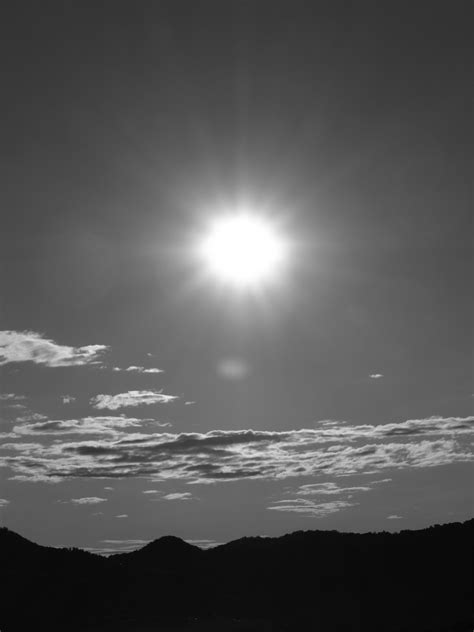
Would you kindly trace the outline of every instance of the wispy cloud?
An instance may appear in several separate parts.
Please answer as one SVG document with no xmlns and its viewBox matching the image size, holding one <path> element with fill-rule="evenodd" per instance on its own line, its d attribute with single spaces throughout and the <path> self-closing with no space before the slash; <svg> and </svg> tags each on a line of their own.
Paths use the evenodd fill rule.
<svg viewBox="0 0 474 632">
<path fill-rule="evenodd" d="M 179 493 L 177 492 L 175 493 L 170 493 L 163 496 L 164 501 L 165 500 L 172 500 L 183 501 L 192 500 L 193 498 L 192 494 L 188 492 Z"/>
<path fill-rule="evenodd" d="M 398 515 L 394 515 L 396 514 L 387 516 L 387 519 L 392 520 L 396 520 L 403 519 L 403 517 Z"/>
<path fill-rule="evenodd" d="M 50 367 L 62 367 L 95 364 L 99 362 L 100 355 L 108 346 L 95 344 L 77 347 L 62 345 L 44 337 L 42 334 L 31 331 L 16 331 L 6 330 L 0 332 L 0 366 L 8 363 L 31 362 Z"/>
<path fill-rule="evenodd" d="M 117 436 L 122 435 L 124 430 L 141 428 L 142 430 L 145 426 L 166 427 L 172 425 L 168 422 L 162 422 L 152 419 L 144 419 L 122 416 L 91 416 L 78 419 L 54 420 L 48 420 L 44 421 L 45 417 L 39 416 L 42 420 L 31 423 L 25 423 L 21 425 L 14 426 L 13 431 L 19 435 L 72 435 L 76 434 L 93 435 L 113 435 Z"/>
<path fill-rule="evenodd" d="M 309 517 L 316 517 L 321 518 L 340 511 L 357 505 L 357 503 L 339 500 L 319 503 L 315 501 L 304 499 L 289 499 L 287 500 L 276 501 L 273 505 L 268 507 L 269 510 L 275 511 L 297 513 Z"/>
<path fill-rule="evenodd" d="M 127 392 L 114 395 L 104 394 L 99 394 L 91 399 L 91 404 L 98 409 L 105 409 L 114 410 L 125 407 L 134 407 L 144 405 L 149 405 L 172 402 L 179 397 L 165 394 L 160 391 L 142 390 L 143 391 L 133 390 Z"/>
<path fill-rule="evenodd" d="M 103 555 L 131 552 L 141 548 L 146 545 L 149 541 L 140 539 L 126 539 L 122 540 L 118 539 L 106 539 L 101 541 L 102 545 L 95 547 L 90 547 L 85 550 Z"/>
<path fill-rule="evenodd" d="M 63 404 L 68 404 L 73 403 L 76 399 L 76 397 L 69 395 L 63 395 L 61 398 Z"/>
<path fill-rule="evenodd" d="M 207 539 L 189 539 L 184 541 L 192 545 L 197 546 L 200 548 L 205 549 L 213 548 L 220 545 L 221 543 L 213 540 Z"/>
<path fill-rule="evenodd" d="M 351 494 L 370 491 L 372 487 L 368 486 L 357 486 L 341 487 L 333 482 L 324 482 L 326 483 L 308 484 L 300 486 L 296 492 L 297 496 L 323 496 L 332 495 Z"/>
<path fill-rule="evenodd" d="M 71 499 L 67 501 L 63 501 L 61 502 L 81 505 L 93 505 L 105 502 L 108 500 L 106 498 L 96 497 L 80 497 L 82 498 L 77 498 Z"/>
<path fill-rule="evenodd" d="M 310 476 L 343 476 L 351 474 L 383 473 L 388 470 L 430 467 L 474 460 L 472 440 L 474 417 L 430 417 L 430 418 L 378 425 L 323 425 L 319 428 L 283 431 L 231 430 L 216 430 L 206 433 L 132 433 L 117 437 L 105 437 L 95 440 L 55 442 L 51 445 L 36 443 L 3 443 L 0 465 L 10 466 L 17 480 L 59 480 L 72 477 L 122 478 L 127 477 L 143 477 L 150 480 L 182 480 L 191 483 L 211 483 L 252 478 L 279 478 Z M 318 487 L 303 486 L 297 496 L 331 495 L 336 490 L 326 485 Z M 346 491 L 358 492 L 363 489 L 346 487 Z"/>
<path fill-rule="evenodd" d="M 127 546 L 133 545 L 134 546 L 139 546 L 146 545 L 149 541 L 150 540 L 134 539 L 123 540 L 111 539 L 106 539 L 101 541 L 106 544 L 113 544 Z"/>
<path fill-rule="evenodd" d="M 286 499 L 273 501 L 267 509 L 275 511 L 298 513 L 310 517 L 314 517 L 321 518 L 359 504 L 352 500 L 354 496 L 363 493 L 370 492 L 379 481 L 374 481 L 362 486 L 339 486 L 335 481 L 310 484 L 304 484 L 293 490 L 287 488 Z M 326 499 L 328 496 L 340 498 L 330 500 Z"/>
<path fill-rule="evenodd" d="M 174 492 L 166 493 L 162 491 L 156 490 L 143 490 L 142 493 L 150 496 L 150 499 L 154 501 L 164 501 L 162 500 L 171 501 L 179 501 L 198 500 L 189 492 Z"/>
<path fill-rule="evenodd" d="M 380 373 L 373 373 L 375 374 L 371 374 L 368 376 L 372 379 L 380 379 L 384 377 L 384 375 Z"/>
<path fill-rule="evenodd" d="M 146 368 L 142 366 L 136 366 L 132 365 L 126 368 L 114 367 L 113 371 L 119 372 L 123 371 L 128 372 L 133 372 L 151 374 L 156 374 L 163 373 L 164 370 L 157 368 L 151 367 L 153 368 Z"/>
<path fill-rule="evenodd" d="M 114 516 L 119 519 L 121 519 L 128 518 L 128 514 L 122 514 Z"/>
<path fill-rule="evenodd" d="M 20 417 L 17 417 L 15 421 L 18 423 L 19 422 L 35 422 L 42 421 L 47 419 L 47 416 L 44 415 L 39 413 L 34 412 L 30 412 L 26 414 L 22 413 L 24 414 Z"/>
<path fill-rule="evenodd" d="M 9 503 L 10 505 L 10 500 L 5 499 L 1 498 L 0 499 L 0 508 L 8 505 Z"/>
<path fill-rule="evenodd" d="M 27 398 L 23 395 L 19 395 L 12 393 L 4 393 L 0 394 L 0 401 L 15 402 L 17 402 L 25 400 Z"/>
</svg>

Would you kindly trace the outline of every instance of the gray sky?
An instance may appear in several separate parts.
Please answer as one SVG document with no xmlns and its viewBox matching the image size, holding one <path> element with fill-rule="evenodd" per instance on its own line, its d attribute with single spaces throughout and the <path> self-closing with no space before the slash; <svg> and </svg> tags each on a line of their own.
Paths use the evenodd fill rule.
<svg viewBox="0 0 474 632">
<path fill-rule="evenodd" d="M 2 191 L 0 351 L 1 443 L 0 518 L 5 525 L 43 543 L 120 549 L 169 533 L 192 540 L 226 541 L 244 535 L 275 535 L 299 529 L 391 530 L 465 519 L 472 515 L 472 430 L 473 426 L 471 150 L 472 146 L 471 3 L 423 3 L 373 3 L 223 2 L 175 3 L 94 3 L 93 9 L 43 2 L 28 13 L 10 6 L 2 27 L 1 48 L 5 73 L 2 109 Z M 246 293 L 205 276 L 193 250 L 210 218 L 233 212 L 244 199 L 249 210 L 278 226 L 292 250 L 277 282 Z"/>
</svg>

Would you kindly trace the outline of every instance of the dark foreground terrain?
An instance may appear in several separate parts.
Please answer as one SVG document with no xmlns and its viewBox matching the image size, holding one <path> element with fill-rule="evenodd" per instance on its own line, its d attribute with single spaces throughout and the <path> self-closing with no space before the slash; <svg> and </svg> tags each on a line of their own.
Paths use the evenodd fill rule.
<svg viewBox="0 0 474 632">
<path fill-rule="evenodd" d="M 358 534 L 323 531 L 298 532 L 277 538 L 245 538 L 205 551 L 172 537 L 163 537 L 132 553 L 119 554 L 106 558 L 76 549 L 56 549 L 38 545 L 5 528 L 0 529 L 0 632 L 32 631 L 111 632 L 268 632 L 341 632 L 346 631 L 465 632 L 473 630 L 473 551 L 474 519 L 467 522 L 441 525 L 418 531 Z"/>
</svg>

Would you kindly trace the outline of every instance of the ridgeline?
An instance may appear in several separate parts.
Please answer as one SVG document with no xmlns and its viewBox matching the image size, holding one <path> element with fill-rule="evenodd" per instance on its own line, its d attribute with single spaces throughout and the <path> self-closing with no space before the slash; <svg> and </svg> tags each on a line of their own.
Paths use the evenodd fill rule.
<svg viewBox="0 0 474 632">
<path fill-rule="evenodd" d="M 139 550 L 105 557 L 77 549 L 62 549 L 40 546 L 5 528 L 0 529 L 0 565 L 2 579 L 0 613 L 0 632 L 36 631 L 101 632 L 268 632 L 471 632 L 473 628 L 473 553 L 474 519 L 463 523 L 438 525 L 422 530 L 357 534 L 332 531 L 302 531 L 274 538 L 248 537 L 204 551 L 177 538 L 167 536 L 149 543 Z"/>
</svg>

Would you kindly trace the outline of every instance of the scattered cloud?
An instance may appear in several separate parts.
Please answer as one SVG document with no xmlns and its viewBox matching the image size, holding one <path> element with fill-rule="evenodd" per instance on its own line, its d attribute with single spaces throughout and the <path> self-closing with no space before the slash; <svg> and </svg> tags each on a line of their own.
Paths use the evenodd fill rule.
<svg viewBox="0 0 474 632">
<path fill-rule="evenodd" d="M 76 402 L 76 397 L 69 395 L 64 395 L 61 397 L 63 405 L 64 404 L 69 404 L 74 402 L 75 400 Z"/>
<path fill-rule="evenodd" d="M 2 408 L 6 410 L 7 409 L 21 410 L 26 411 L 28 409 L 25 403 L 26 397 L 23 395 L 19 395 L 12 393 L 4 393 L 0 395 L 0 403 L 2 404 Z"/>
<path fill-rule="evenodd" d="M 318 503 L 314 501 L 305 499 L 289 499 L 287 500 L 276 501 L 273 505 L 268 507 L 269 510 L 285 512 L 297 513 L 304 516 L 323 518 L 329 515 L 354 506 L 358 504 L 345 501 L 334 501 Z"/>
<path fill-rule="evenodd" d="M 101 540 L 102 545 L 91 547 L 81 547 L 83 549 L 95 554 L 107 556 L 119 553 L 126 553 L 134 551 L 141 548 L 146 545 L 149 541 L 136 539 L 136 540 L 131 539 L 129 540 Z"/>
<path fill-rule="evenodd" d="M 98 504 L 104 502 L 108 501 L 107 500 L 106 498 L 96 497 L 84 497 L 80 498 L 71 499 L 68 501 L 63 501 L 63 502 L 75 504 L 80 505 L 91 505 Z"/>
<path fill-rule="evenodd" d="M 29 423 L 24 423 L 13 428 L 14 432 L 19 435 L 72 435 L 76 434 L 91 435 L 110 435 L 118 437 L 124 434 L 123 431 L 130 429 L 142 429 L 146 426 L 151 425 L 161 427 L 167 427 L 171 425 L 169 422 L 162 422 L 152 419 L 144 419 L 122 416 L 91 416 L 78 419 L 56 420 L 48 420 L 44 421 L 45 417 L 40 415 L 41 421 Z M 23 418 L 16 421 L 22 421 L 28 418 Z"/>
<path fill-rule="evenodd" d="M 370 486 L 339 487 L 336 483 L 332 482 L 324 482 L 326 483 L 308 484 L 300 486 L 296 492 L 297 496 L 320 496 L 333 495 L 350 494 L 369 491 L 372 490 Z"/>
<path fill-rule="evenodd" d="M 33 422 L 42 421 L 47 419 L 47 416 L 43 415 L 44 414 L 35 413 L 31 412 L 21 417 L 17 417 L 15 421 L 18 423 L 19 422 Z"/>
<path fill-rule="evenodd" d="M 180 480 L 195 484 L 254 478 L 267 479 L 309 476 L 343 476 L 357 474 L 378 474 L 390 470 L 438 466 L 474 460 L 472 437 L 474 430 L 474 417 L 431 417 L 424 419 L 376 425 L 323 425 L 319 428 L 283 431 L 233 430 L 216 430 L 205 433 L 152 433 L 134 432 L 74 441 L 55 441 L 50 446 L 39 443 L 4 442 L 0 447 L 0 466 L 11 467 L 15 480 L 48 480 L 53 483 L 66 478 L 85 477 L 107 478 L 142 477 L 152 481 Z M 335 490 L 326 485 L 318 487 L 302 487 L 300 496 L 329 495 Z M 362 488 L 351 488 L 355 492 Z"/>
<path fill-rule="evenodd" d="M 123 371 L 128 372 L 132 372 L 152 374 L 156 374 L 163 373 L 164 370 L 157 368 L 151 367 L 153 368 L 147 368 L 140 366 L 135 366 L 133 365 L 126 368 L 114 367 L 113 371 L 119 372 Z"/>
<path fill-rule="evenodd" d="M 110 544 L 127 545 L 125 546 L 132 545 L 145 545 L 149 543 L 149 540 L 135 539 L 122 540 L 110 539 L 109 539 L 102 540 L 103 543 Z"/>
<path fill-rule="evenodd" d="M 373 373 L 375 374 L 371 374 L 368 376 L 372 379 L 380 379 L 384 377 L 384 375 L 380 373 Z"/>
<path fill-rule="evenodd" d="M 394 515 L 396 514 L 387 516 L 387 519 L 394 520 L 403 519 L 403 517 L 398 515 Z"/>
<path fill-rule="evenodd" d="M 131 552 L 141 548 L 150 542 L 149 540 L 135 539 L 127 539 L 123 540 L 113 539 L 108 539 L 100 541 L 106 546 L 101 550 L 102 554 L 109 553 L 120 553 Z M 120 517 L 126 517 L 124 515 Z"/>
<path fill-rule="evenodd" d="M 354 495 L 371 491 L 374 485 L 381 481 L 373 481 L 363 486 L 339 486 L 335 481 L 302 485 L 294 490 L 287 490 L 286 499 L 273 501 L 267 509 L 277 511 L 298 513 L 310 517 L 323 517 L 357 505 L 352 499 Z M 328 496 L 337 496 L 341 498 L 331 500 L 325 499 Z"/>
<path fill-rule="evenodd" d="M 176 493 L 178 492 L 174 493 L 170 493 L 163 496 L 164 501 L 165 500 L 176 500 L 183 501 L 192 500 L 193 498 L 191 493 L 187 492 L 181 493 Z"/>
<path fill-rule="evenodd" d="M 205 549 L 213 548 L 220 545 L 221 543 L 213 540 L 205 539 L 189 539 L 184 541 L 192 545 L 197 546 L 200 548 Z"/>
<path fill-rule="evenodd" d="M 10 501 L 6 499 L 0 498 L 0 508 L 5 506 L 11 503 L 10 502 Z"/>
<path fill-rule="evenodd" d="M 196 500 L 190 492 L 176 492 L 166 493 L 162 491 L 158 490 L 145 490 L 141 493 L 151 496 L 151 500 L 156 501 L 168 500 L 169 501 L 179 501 Z"/>
<path fill-rule="evenodd" d="M 6 330 L 0 332 L 0 365 L 16 362 L 31 362 L 50 367 L 60 367 L 75 366 L 99 363 L 100 354 L 107 349 L 107 346 L 96 344 L 76 347 L 61 345 L 44 337 L 42 334 L 31 331 L 16 331 Z"/>
<path fill-rule="evenodd" d="M 104 490 L 110 491 L 114 491 L 114 488 L 109 486 L 105 486 L 107 487 L 104 487 Z"/>
<path fill-rule="evenodd" d="M 128 518 L 128 514 L 119 514 L 121 515 L 117 515 L 114 517 L 121 519 Z"/>
<path fill-rule="evenodd" d="M 196 404 L 196 401 L 185 401 L 184 404 L 186 406 L 188 406 Z"/>
<path fill-rule="evenodd" d="M 105 409 L 114 410 L 125 407 L 132 407 L 144 405 L 151 405 L 161 403 L 168 403 L 177 399 L 177 396 L 169 395 L 165 394 L 160 391 L 143 390 L 143 391 L 132 390 L 127 392 L 114 395 L 100 394 L 92 398 L 90 402 L 96 409 Z"/>
<path fill-rule="evenodd" d="M 0 394 L 0 401 L 16 402 L 21 401 L 26 399 L 27 398 L 23 395 L 19 395 L 12 393 L 4 393 Z"/>
</svg>

